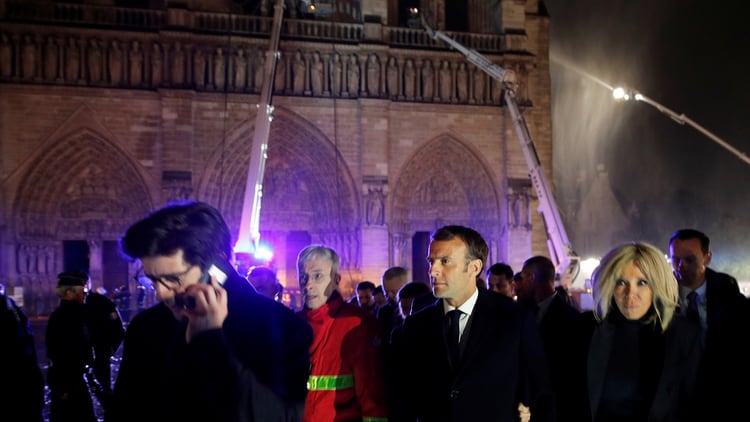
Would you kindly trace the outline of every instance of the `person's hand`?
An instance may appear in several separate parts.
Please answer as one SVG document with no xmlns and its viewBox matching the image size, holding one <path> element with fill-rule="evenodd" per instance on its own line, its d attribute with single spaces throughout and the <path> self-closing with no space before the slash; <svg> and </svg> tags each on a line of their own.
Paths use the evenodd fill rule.
<svg viewBox="0 0 750 422">
<path fill-rule="evenodd" d="M 211 276 L 211 284 L 195 284 L 188 286 L 184 294 L 194 300 L 195 306 L 190 308 L 183 308 L 183 314 L 189 319 L 186 333 L 186 339 L 187 343 L 191 342 L 192 338 L 201 332 L 222 327 L 223 323 L 228 315 L 227 291 Z"/>
</svg>

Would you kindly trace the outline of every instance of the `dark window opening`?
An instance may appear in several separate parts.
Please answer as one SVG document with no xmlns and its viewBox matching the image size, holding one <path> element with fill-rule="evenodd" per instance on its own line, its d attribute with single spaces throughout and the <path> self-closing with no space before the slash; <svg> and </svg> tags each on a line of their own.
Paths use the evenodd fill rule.
<svg viewBox="0 0 750 422">
<path fill-rule="evenodd" d="M 85 240 L 63 240 L 63 271 L 84 271 L 88 273 L 90 268 L 90 252 L 88 242 Z"/>
<path fill-rule="evenodd" d="M 451 31 L 468 31 L 468 17 L 466 0 L 446 0 L 445 13 L 446 30 Z"/>
</svg>

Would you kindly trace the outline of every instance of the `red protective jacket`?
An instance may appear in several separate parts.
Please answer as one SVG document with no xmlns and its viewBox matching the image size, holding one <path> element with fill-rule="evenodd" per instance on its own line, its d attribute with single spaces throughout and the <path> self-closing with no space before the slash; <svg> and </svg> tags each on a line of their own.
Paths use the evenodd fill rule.
<svg viewBox="0 0 750 422">
<path fill-rule="evenodd" d="M 313 329 L 314 337 L 311 347 L 311 373 L 308 383 L 308 393 L 302 422 L 336 422 L 353 421 L 374 422 L 387 421 L 387 409 L 382 372 L 379 327 L 374 316 L 354 305 L 345 303 L 338 292 L 334 292 L 325 305 L 315 310 L 305 309 L 299 314 L 310 323 Z"/>
</svg>

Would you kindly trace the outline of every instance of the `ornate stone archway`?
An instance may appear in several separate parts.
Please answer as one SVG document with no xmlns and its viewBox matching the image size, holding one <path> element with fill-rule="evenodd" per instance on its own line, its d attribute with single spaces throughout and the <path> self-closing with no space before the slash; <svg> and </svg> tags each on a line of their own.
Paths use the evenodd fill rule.
<svg viewBox="0 0 750 422">
<path fill-rule="evenodd" d="M 45 313 L 57 302 L 54 296 L 54 282 L 57 273 L 63 270 L 63 240 L 77 239 L 86 241 L 94 248 L 100 248 L 103 241 L 116 241 L 131 222 L 133 216 L 144 215 L 153 205 L 144 181 L 130 159 L 118 148 L 104 137 L 88 128 L 80 128 L 75 131 L 51 142 L 49 147 L 40 152 L 22 180 L 13 201 L 13 216 L 17 245 L 15 253 L 15 273 L 28 296 L 30 314 Z M 101 253 L 99 250 L 99 268 L 95 271 L 101 271 Z M 92 273 L 92 277 L 102 275 Z"/>
<path fill-rule="evenodd" d="M 308 232 L 313 243 L 325 243 L 340 252 L 342 272 L 358 273 L 361 265 L 360 237 L 360 206 L 359 195 L 348 167 L 336 146 L 317 127 L 289 110 L 276 108 L 268 144 L 268 157 L 266 162 L 260 224 L 263 238 L 272 238 L 281 244 L 291 232 Z M 226 218 L 235 239 L 239 230 L 253 133 L 254 119 L 250 118 L 231 131 L 223 148 L 216 151 L 209 161 L 209 170 L 199 188 L 199 197 L 218 206 Z M 280 263 L 280 272 L 284 272 L 284 264 Z M 298 251 L 287 251 L 293 255 Z"/>
<path fill-rule="evenodd" d="M 442 135 L 422 146 L 405 164 L 395 183 L 389 202 L 391 219 L 388 224 L 391 232 L 393 258 L 396 265 L 411 266 L 411 239 L 416 232 L 423 231 L 429 232 L 445 224 L 459 224 L 471 227 L 482 233 L 488 243 L 492 244 L 498 235 L 502 215 L 499 205 L 499 196 L 489 172 L 480 157 L 466 145 L 450 135 Z"/>
</svg>

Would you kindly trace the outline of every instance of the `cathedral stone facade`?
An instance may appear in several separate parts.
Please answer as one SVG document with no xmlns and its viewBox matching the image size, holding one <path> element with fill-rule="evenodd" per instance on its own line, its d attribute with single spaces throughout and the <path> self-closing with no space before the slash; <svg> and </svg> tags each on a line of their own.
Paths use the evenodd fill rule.
<svg viewBox="0 0 750 422">
<path fill-rule="evenodd" d="M 124 261 L 116 242 L 130 223 L 169 201 L 198 199 L 219 207 L 237 238 L 240 225 L 253 137 L 274 8 L 268 0 L 260 0 L 251 11 L 234 1 L 128 2 L 97 0 L 75 2 L 0 0 L 0 280 L 31 315 L 45 315 L 54 308 L 56 274 L 66 269 L 88 269 L 96 287 L 136 290 L 137 264 Z M 325 243 L 342 255 L 343 291 L 349 293 L 354 283 L 367 279 L 378 283 L 383 270 L 392 265 L 406 266 L 415 280 L 427 281 L 425 255 L 430 231 L 444 224 L 467 224 L 482 233 L 490 245 L 490 261 L 507 261 L 517 268 L 531 254 L 548 254 L 544 227 L 538 214 L 525 160 L 498 83 L 410 20 L 405 26 L 405 2 L 378 0 L 331 2 L 325 16 L 306 13 L 302 3 L 287 0 L 279 46 L 280 56 L 273 79 L 273 112 L 264 174 L 260 237 L 275 248 L 272 264 L 290 293 L 296 288 L 296 254 L 307 243 Z M 549 21 L 543 5 L 534 0 L 466 1 L 463 21 L 456 23 L 443 0 L 422 1 L 434 26 L 517 75 L 516 93 L 550 181 L 552 156 L 548 46 Z"/>
</svg>

